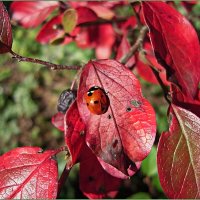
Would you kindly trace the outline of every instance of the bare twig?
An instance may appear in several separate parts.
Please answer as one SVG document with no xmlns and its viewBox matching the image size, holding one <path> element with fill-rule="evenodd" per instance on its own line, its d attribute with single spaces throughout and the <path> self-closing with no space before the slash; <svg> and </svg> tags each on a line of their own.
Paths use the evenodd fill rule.
<svg viewBox="0 0 200 200">
<path fill-rule="evenodd" d="M 43 65 L 48 68 L 54 70 L 65 70 L 63 69 L 72 70 L 77 70 L 81 68 L 81 66 L 69 66 L 56 64 L 45 61 L 38 59 L 26 57 L 24 57 L 20 55 L 19 55 L 11 50 L 9 52 L 12 54 L 13 58 L 17 59 L 20 62 L 29 62 Z"/>
<path fill-rule="evenodd" d="M 141 27 L 142 25 L 141 20 L 140 22 L 140 17 L 138 13 L 135 9 L 134 4 L 136 3 L 131 3 L 133 10 L 134 15 L 136 19 L 138 27 Z M 141 6 L 140 7 L 141 9 Z"/>
<path fill-rule="evenodd" d="M 139 35 L 136 41 L 133 46 L 132 46 L 127 54 L 121 58 L 120 62 L 123 64 L 127 63 L 128 61 L 138 49 L 142 43 L 147 33 L 148 29 L 146 26 L 143 26 L 140 31 Z"/>
<path fill-rule="evenodd" d="M 169 103 L 167 104 L 171 104 L 171 102 L 169 98 L 169 93 L 168 89 L 164 84 L 161 78 L 160 77 L 158 70 L 157 70 L 153 67 L 150 65 L 149 66 L 154 74 L 162 89 L 164 96 L 165 100 Z"/>
<path fill-rule="evenodd" d="M 67 179 L 70 171 L 71 169 L 72 168 L 68 169 L 67 168 L 66 166 L 65 166 L 63 171 L 58 182 L 58 186 L 57 197 L 58 198 L 63 187 L 65 182 L 66 182 Z"/>
<path fill-rule="evenodd" d="M 167 104 L 171 104 L 171 102 L 169 98 L 169 91 L 166 85 L 165 85 L 160 77 L 160 70 L 159 70 L 155 67 L 154 66 L 150 60 L 146 57 L 144 51 L 142 51 L 140 52 L 145 60 L 145 62 L 151 69 L 156 78 L 162 89 L 164 96 L 165 100 L 169 103 Z"/>
<path fill-rule="evenodd" d="M 57 197 L 58 197 L 66 180 L 68 177 L 69 173 L 71 169 L 72 168 L 67 168 L 67 164 L 66 164 L 60 177 L 58 183 L 58 188 Z M 69 156 L 69 151 L 67 147 L 68 146 L 63 146 L 61 147 L 56 150 L 56 154 L 57 154 L 64 151 L 66 152 L 66 156 Z"/>
</svg>

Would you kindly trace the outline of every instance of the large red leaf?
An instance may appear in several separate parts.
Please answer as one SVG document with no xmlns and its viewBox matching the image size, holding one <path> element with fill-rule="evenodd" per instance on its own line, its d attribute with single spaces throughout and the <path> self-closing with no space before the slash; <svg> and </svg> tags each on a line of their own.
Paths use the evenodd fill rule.
<svg viewBox="0 0 200 200">
<path fill-rule="evenodd" d="M 99 158 L 126 174 L 129 174 L 124 169 L 124 163 L 126 156 L 134 162 L 143 160 L 147 156 L 150 151 L 154 141 L 156 129 L 155 114 L 151 106 L 146 99 L 144 99 L 141 93 L 141 88 L 139 82 L 133 74 L 133 73 L 120 63 L 114 60 L 99 60 L 97 61 L 90 61 L 84 68 L 81 75 L 78 93 L 78 106 L 80 114 L 86 125 L 86 140 L 87 144 Z M 101 115 L 93 115 L 88 109 L 83 97 L 84 95 L 92 86 L 98 86 L 104 89 L 107 94 L 110 101 L 110 105 L 107 112 Z"/>
<path fill-rule="evenodd" d="M 115 197 L 117 193 L 122 180 L 112 176 L 105 171 L 100 164 L 96 157 L 86 145 L 84 150 L 87 154 L 86 158 L 80 162 L 80 188 L 82 191 L 88 198 L 93 199 L 109 198 L 113 198 Z"/>
<path fill-rule="evenodd" d="M 196 33 L 192 25 L 188 22 L 186 18 L 184 17 L 173 8 L 163 2 L 142 2 L 143 11 L 146 23 L 150 30 L 150 36 L 153 47 L 157 58 L 160 63 L 166 68 L 169 81 L 177 85 L 182 91 L 185 95 L 193 99 L 197 96 L 198 83 L 200 79 L 200 51 L 198 38 Z"/>
<path fill-rule="evenodd" d="M 10 21 L 10 17 L 9 19 L 8 13 L 3 3 L 1 1 L 0 3 L 0 31 L 1 29 L 0 34 L 0 54 L 9 52 L 10 48 L 11 50 L 12 44 L 12 31 Z"/>
<path fill-rule="evenodd" d="M 162 134 L 159 142 L 157 159 L 158 169 L 161 184 L 166 194 L 170 198 L 175 199 L 179 198 L 180 199 L 185 198 L 189 199 L 200 198 L 200 161 L 199 157 L 200 153 L 200 118 L 195 115 L 189 111 L 179 107 L 172 105 L 172 110 L 171 108 L 170 114 L 172 118 L 169 131 Z"/>
<path fill-rule="evenodd" d="M 58 179 L 57 162 L 51 157 L 55 155 L 55 151 L 48 151 L 42 152 L 42 149 L 37 147 L 24 147 L 20 148 L 17 148 L 6 153 L 0 157 L 0 199 L 14 199 L 12 198 L 19 199 L 55 199 L 57 195 L 57 177 Z"/>
<path fill-rule="evenodd" d="M 32 1 L 34 2 L 28 1 L 24 1 L 26 2 L 13 2 L 11 5 L 11 7 L 12 19 L 20 23 L 23 27 L 28 28 L 32 28 L 37 26 L 43 22 L 53 10 L 55 10 L 59 5 L 59 3 L 55 1 Z"/>
<path fill-rule="evenodd" d="M 80 161 L 80 159 L 83 147 L 85 145 L 85 125 L 80 116 L 79 113 L 77 106 L 77 102 L 75 100 L 72 105 L 70 107 L 65 116 L 65 121 L 64 119 L 65 127 L 64 125 L 65 132 L 64 130 L 65 136 L 65 141 L 67 145 L 70 155 L 70 162 L 69 160 L 67 165 L 69 169 L 70 168 L 79 161 Z"/>
</svg>

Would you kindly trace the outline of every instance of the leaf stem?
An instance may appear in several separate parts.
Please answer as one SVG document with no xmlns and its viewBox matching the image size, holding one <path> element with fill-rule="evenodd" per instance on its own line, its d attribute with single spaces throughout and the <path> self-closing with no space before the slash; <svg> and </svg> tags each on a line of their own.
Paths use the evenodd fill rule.
<svg viewBox="0 0 200 200">
<path fill-rule="evenodd" d="M 145 57 L 145 61 L 148 66 L 150 67 L 158 82 L 162 89 L 164 96 L 165 99 L 169 105 L 171 104 L 171 100 L 169 98 L 169 91 L 166 85 L 165 85 L 160 77 L 160 71 L 155 67 L 154 66 L 150 60 L 146 57 L 144 51 L 141 51 L 139 52 L 143 54 L 143 57 Z"/>
<path fill-rule="evenodd" d="M 81 68 L 81 66 L 71 66 L 56 64 L 49 62 L 34 58 L 25 57 L 17 54 L 18 53 L 13 52 L 10 48 L 9 53 L 13 56 L 12 58 L 16 59 L 20 62 L 29 62 L 38 64 L 43 65 L 48 68 L 54 70 L 65 70 L 63 69 L 72 70 L 77 70 Z"/>
<path fill-rule="evenodd" d="M 171 102 L 169 98 L 169 93 L 168 89 L 164 84 L 161 78 L 160 77 L 158 70 L 157 70 L 153 67 L 150 65 L 149 66 L 154 74 L 161 87 L 163 91 L 164 97 L 168 104 L 169 104 L 170 106 Z"/>
<path fill-rule="evenodd" d="M 63 187 L 66 180 L 67 180 L 69 173 L 71 169 L 72 168 L 68 169 L 67 168 L 66 166 L 65 166 L 61 175 L 58 182 L 58 186 L 57 197 L 58 198 Z"/>
<path fill-rule="evenodd" d="M 136 41 L 133 46 L 132 45 L 128 53 L 122 57 L 120 61 L 122 64 L 126 64 L 128 61 L 138 49 L 142 43 L 148 31 L 148 30 L 147 26 L 143 26 L 140 30 L 140 33 Z"/>
</svg>

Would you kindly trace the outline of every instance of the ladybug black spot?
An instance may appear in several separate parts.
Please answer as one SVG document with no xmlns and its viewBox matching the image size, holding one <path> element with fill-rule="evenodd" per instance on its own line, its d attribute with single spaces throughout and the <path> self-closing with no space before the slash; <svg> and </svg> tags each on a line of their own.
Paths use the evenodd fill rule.
<svg viewBox="0 0 200 200">
<path fill-rule="evenodd" d="M 95 103 L 93 104 L 98 104 L 100 102 L 97 100 L 93 102 Z"/>
<path fill-rule="evenodd" d="M 92 96 L 93 92 L 88 92 L 88 94 L 87 92 L 88 96 Z"/>
<path fill-rule="evenodd" d="M 87 103 L 87 106 L 89 106 L 89 103 Z"/>
<path fill-rule="evenodd" d="M 99 88 L 98 86 L 94 86 L 90 88 L 88 92 L 96 90 L 100 89 Z"/>
</svg>

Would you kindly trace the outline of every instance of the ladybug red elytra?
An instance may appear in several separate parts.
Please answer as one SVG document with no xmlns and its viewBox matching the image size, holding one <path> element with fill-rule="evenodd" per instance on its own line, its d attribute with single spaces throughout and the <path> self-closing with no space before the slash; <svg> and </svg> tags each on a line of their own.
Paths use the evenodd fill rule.
<svg viewBox="0 0 200 200">
<path fill-rule="evenodd" d="M 104 90 L 101 88 L 97 86 L 92 86 L 84 96 L 87 106 L 91 113 L 98 115 L 104 114 L 107 111 L 110 104 L 109 99 Z"/>
</svg>

